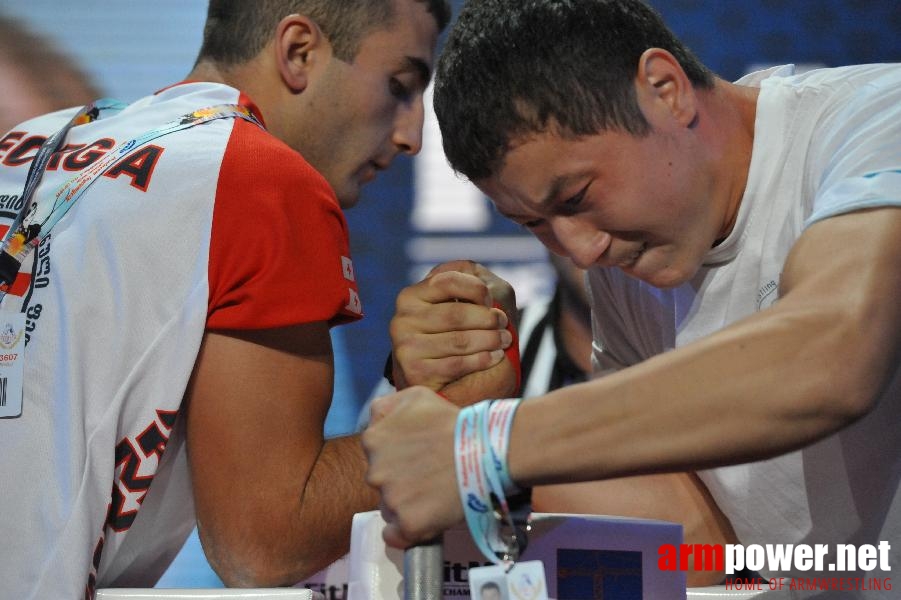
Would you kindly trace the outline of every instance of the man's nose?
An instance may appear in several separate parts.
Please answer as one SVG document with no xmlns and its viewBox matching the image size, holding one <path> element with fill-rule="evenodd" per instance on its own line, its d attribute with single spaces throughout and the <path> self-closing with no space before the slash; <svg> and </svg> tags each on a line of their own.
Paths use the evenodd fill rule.
<svg viewBox="0 0 901 600">
<path fill-rule="evenodd" d="M 583 269 L 588 268 L 598 263 L 610 245 L 612 238 L 609 234 L 598 229 L 594 226 L 567 215 L 555 217 L 550 220 L 551 227 L 557 242 L 560 247 L 576 266 Z"/>
<path fill-rule="evenodd" d="M 422 143 L 424 119 L 424 104 L 422 96 L 408 105 L 400 107 L 395 123 L 392 139 L 393 144 L 400 152 L 410 155 L 418 154 L 422 148 Z"/>
</svg>

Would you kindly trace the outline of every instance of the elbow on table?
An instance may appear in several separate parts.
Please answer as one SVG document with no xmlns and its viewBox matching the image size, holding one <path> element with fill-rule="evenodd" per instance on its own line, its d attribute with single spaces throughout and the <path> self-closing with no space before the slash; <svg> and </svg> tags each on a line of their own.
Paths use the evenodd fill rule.
<svg viewBox="0 0 901 600">
<path fill-rule="evenodd" d="M 318 552 L 314 543 L 309 544 L 309 551 L 302 554 L 290 551 L 277 544 L 268 545 L 243 541 L 239 543 L 229 543 L 219 539 L 213 539 L 200 531 L 200 539 L 208 561 L 213 570 L 226 586 L 237 588 L 266 588 L 291 586 L 311 576 L 324 568 L 339 557 L 327 557 Z"/>
</svg>

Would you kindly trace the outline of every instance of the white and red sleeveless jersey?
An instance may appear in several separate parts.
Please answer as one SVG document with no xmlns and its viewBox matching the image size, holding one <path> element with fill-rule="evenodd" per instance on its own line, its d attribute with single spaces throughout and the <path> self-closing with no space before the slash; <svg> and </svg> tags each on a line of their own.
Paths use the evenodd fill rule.
<svg viewBox="0 0 901 600">
<path fill-rule="evenodd" d="M 95 181 L 25 262 L 1 308 L 27 315 L 22 416 L 0 419 L 0 531 L 5 551 L 0 559 L 2 597 L 42 600 L 90 596 L 95 586 L 152 586 L 193 527 L 193 507 L 178 411 L 205 330 L 270 328 L 319 321 L 337 324 L 362 316 L 349 253 L 346 222 L 330 186 L 301 156 L 253 122 L 226 117 L 157 138 L 127 154 Z M 235 89 L 213 83 L 185 83 L 140 100 L 113 116 L 73 128 L 48 165 L 35 196 L 40 202 L 115 147 L 196 110 L 223 104 L 247 105 L 262 120 L 256 108 Z M 8 228 L 19 206 L 26 175 L 40 144 L 68 121 L 77 110 L 67 110 L 30 120 L 0 138 L 0 234 Z"/>
</svg>

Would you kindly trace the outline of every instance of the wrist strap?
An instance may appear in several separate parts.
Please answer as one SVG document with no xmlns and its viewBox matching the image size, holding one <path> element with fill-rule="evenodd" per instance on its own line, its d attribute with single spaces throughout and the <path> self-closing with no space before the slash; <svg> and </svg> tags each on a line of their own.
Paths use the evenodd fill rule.
<svg viewBox="0 0 901 600">
<path fill-rule="evenodd" d="M 507 500 L 507 494 L 520 494 L 519 488 L 512 482 L 507 465 L 507 450 L 509 446 L 510 425 L 520 399 L 488 400 L 463 408 L 458 415 L 455 430 L 455 460 L 458 488 L 467 525 L 476 545 L 489 560 L 498 564 L 507 563 L 517 558 L 526 545 L 525 533 L 517 527 L 512 510 Z"/>
<path fill-rule="evenodd" d="M 504 552 L 504 543 L 499 537 L 499 528 L 493 515 L 490 485 L 484 467 L 485 448 L 481 428 L 482 413 L 473 406 L 464 407 L 458 414 L 455 430 L 455 461 L 458 489 L 467 525 L 474 542 L 485 557 L 495 563 L 499 563 L 499 555 Z"/>
<path fill-rule="evenodd" d="M 487 436 L 493 456 L 493 463 L 499 478 L 503 493 L 508 496 L 513 496 L 523 492 L 512 480 L 509 473 L 508 462 L 509 439 L 514 415 L 520 403 L 519 399 L 493 400 L 488 407 L 487 418 Z"/>
</svg>

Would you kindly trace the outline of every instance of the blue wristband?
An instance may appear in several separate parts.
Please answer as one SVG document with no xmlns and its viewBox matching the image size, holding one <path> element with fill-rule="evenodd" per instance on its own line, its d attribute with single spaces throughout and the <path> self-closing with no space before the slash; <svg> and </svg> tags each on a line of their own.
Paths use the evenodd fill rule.
<svg viewBox="0 0 901 600">
<path fill-rule="evenodd" d="M 454 439 L 457 482 L 466 522 L 475 544 L 488 559 L 497 564 L 508 563 L 517 557 L 523 541 L 518 538 L 506 497 L 506 489 L 518 489 L 510 478 L 506 463 L 506 452 L 513 413 L 519 402 L 514 400 L 484 401 L 461 409 L 456 422 Z M 501 529 L 505 524 L 508 530 L 506 537 Z"/>
</svg>

